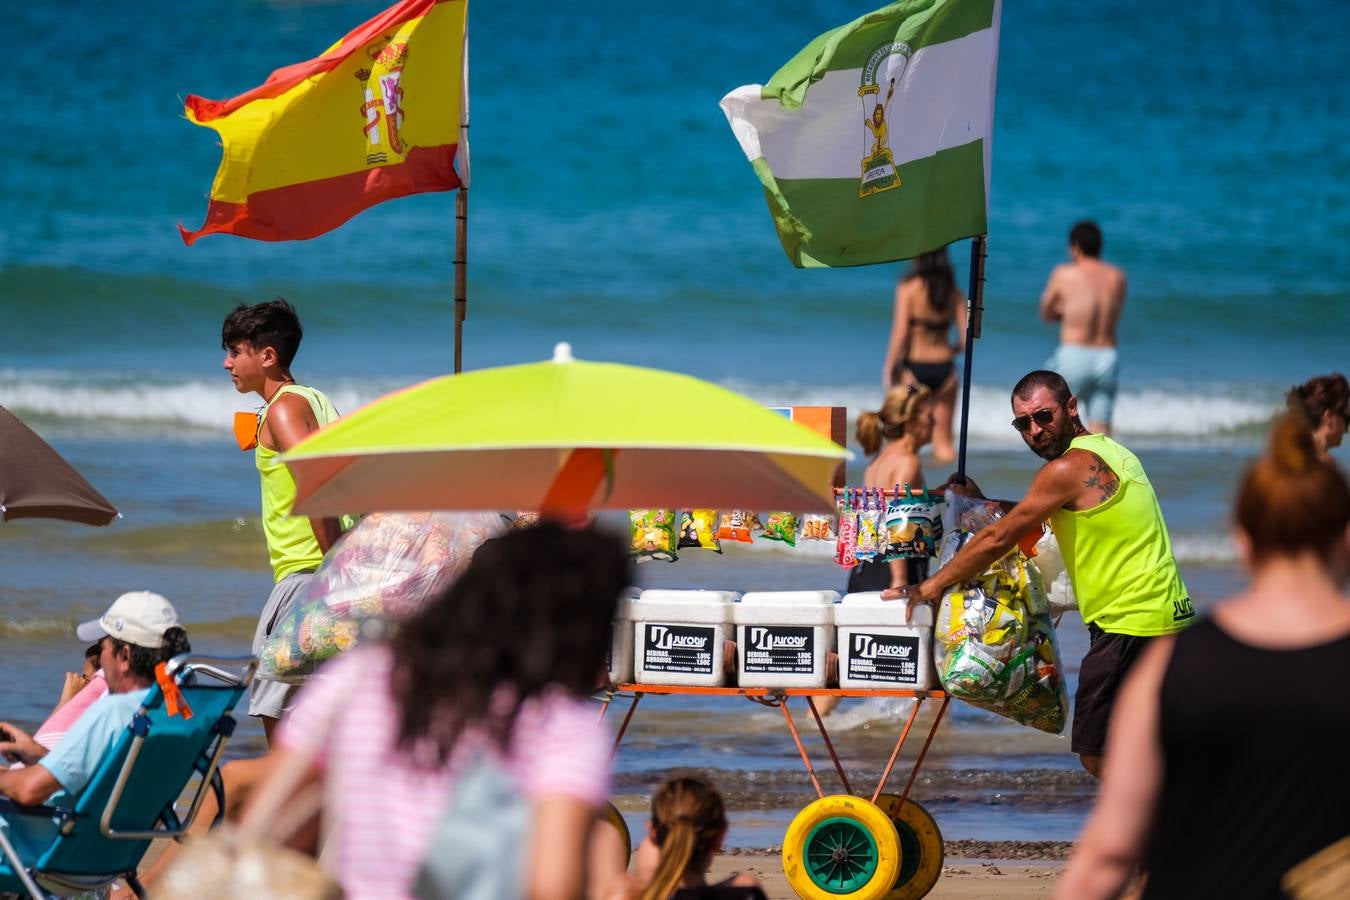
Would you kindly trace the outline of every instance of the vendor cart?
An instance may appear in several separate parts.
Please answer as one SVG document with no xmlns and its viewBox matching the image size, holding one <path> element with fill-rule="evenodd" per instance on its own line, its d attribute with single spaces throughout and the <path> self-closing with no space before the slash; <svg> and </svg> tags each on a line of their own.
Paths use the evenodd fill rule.
<svg viewBox="0 0 1350 900">
<path fill-rule="evenodd" d="M 782 860 L 788 883 L 799 897 L 815 900 L 909 900 L 927 895 L 942 873 L 944 855 L 943 840 L 936 822 L 923 806 L 908 797 L 951 700 L 942 690 L 767 688 L 706 687 L 624 683 L 604 692 L 601 719 L 616 699 L 628 703 L 614 743 L 616 754 L 643 696 L 685 695 L 739 697 L 780 710 L 818 798 L 794 816 L 783 839 Z M 914 700 L 875 788 L 869 793 L 855 788 L 838 757 L 815 698 L 828 696 L 909 698 Z M 843 793 L 826 793 L 803 743 L 791 709 L 804 707 L 808 710 L 829 755 Z M 899 794 L 885 791 L 923 704 L 931 700 L 940 704 Z"/>
</svg>

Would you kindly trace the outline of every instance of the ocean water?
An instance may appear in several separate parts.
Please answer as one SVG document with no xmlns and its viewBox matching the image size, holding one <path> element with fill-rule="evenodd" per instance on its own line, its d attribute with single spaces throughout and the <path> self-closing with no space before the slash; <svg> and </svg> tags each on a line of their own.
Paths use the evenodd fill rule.
<svg viewBox="0 0 1350 900">
<path fill-rule="evenodd" d="M 182 96 L 230 97 L 258 84 L 273 68 L 312 56 L 379 8 L 379 3 L 145 1 L 133 16 L 102 2 L 70 0 L 10 12 L 23 109 L 0 181 L 0 401 L 58 446 L 125 514 L 107 530 L 31 521 L 0 527 L 0 667 L 6 682 L 4 718 L 40 721 L 80 653 L 68 630 L 123 590 L 150 587 L 171 596 L 206 650 L 243 652 L 269 585 L 251 459 L 232 447 L 230 415 L 255 403 L 234 393 L 220 368 L 219 323 L 234 303 L 284 295 L 300 309 L 307 331 L 295 374 L 326 389 L 342 410 L 452 367 L 452 195 L 423 195 L 380 206 L 316 241 L 273 245 L 215 236 L 184 248 L 175 225 L 198 225 L 220 154 L 213 134 L 182 119 Z M 1232 486 L 1289 384 L 1347 365 L 1350 327 L 1350 117 L 1342 80 L 1350 25 L 1336 1 L 1099 5 L 1020 0 L 1004 8 L 995 129 L 984 335 L 975 348 L 970 470 L 988 492 L 1019 497 L 1037 464 L 1007 425 L 1009 384 L 1049 356 L 1057 335 L 1035 316 L 1040 290 L 1076 218 L 1096 218 L 1106 233 L 1106 256 L 1129 273 L 1117 428 L 1157 485 L 1187 583 L 1203 607 L 1243 582 L 1227 532 Z M 765 80 L 810 38 L 863 12 L 867 6 L 811 1 L 782 8 L 747 0 L 568 4 L 471 4 L 472 170 L 465 361 L 468 368 L 546 358 L 556 340 L 571 340 L 579 357 L 662 366 L 722 382 L 768 404 L 819 403 L 875 408 L 897 265 L 810 272 L 792 269 L 778 245 L 758 186 L 716 104 L 732 87 Z M 1046 737 L 955 706 L 915 787 L 950 838 L 1073 837 L 1093 793 L 1061 738 Z M 810 789 L 777 713 L 734 701 L 646 700 L 617 761 L 620 804 L 635 812 L 661 772 L 676 766 L 713 768 L 741 816 L 732 843 L 768 844 Z M 643 584 L 745 588 L 840 586 L 843 577 L 829 563 L 755 550 L 642 567 Z M 885 762 L 900 709 L 871 702 L 846 704 L 835 716 L 840 749 L 866 782 Z M 1082 654 L 1082 623 L 1066 620 L 1061 635 L 1070 661 Z M 244 727 L 237 752 L 256 752 L 260 734 Z M 964 273 L 968 247 L 952 250 Z"/>
</svg>

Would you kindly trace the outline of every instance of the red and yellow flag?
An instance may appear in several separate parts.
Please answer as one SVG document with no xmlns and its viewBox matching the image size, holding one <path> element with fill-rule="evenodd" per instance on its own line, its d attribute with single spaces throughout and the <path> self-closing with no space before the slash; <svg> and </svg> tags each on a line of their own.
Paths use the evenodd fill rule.
<svg viewBox="0 0 1350 900">
<path fill-rule="evenodd" d="M 187 245 L 204 234 L 225 233 L 269 241 L 308 239 L 334 229 L 364 209 L 390 199 L 421 192 L 453 190 L 462 183 L 454 165 L 460 140 L 467 0 L 403 0 L 356 28 L 317 58 L 276 70 L 263 85 L 229 100 L 213 101 L 190 95 L 185 102 L 188 120 L 219 132 L 224 156 L 212 187 L 205 225 L 195 231 L 179 228 Z"/>
</svg>

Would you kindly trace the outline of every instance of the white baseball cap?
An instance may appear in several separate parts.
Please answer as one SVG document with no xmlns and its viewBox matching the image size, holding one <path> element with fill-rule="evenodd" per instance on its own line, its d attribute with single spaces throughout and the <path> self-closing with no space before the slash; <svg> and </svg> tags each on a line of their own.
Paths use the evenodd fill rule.
<svg viewBox="0 0 1350 900">
<path fill-rule="evenodd" d="M 160 594 L 147 591 L 135 591 L 122 594 L 99 619 L 79 624 L 76 634 L 81 641 L 92 642 L 109 636 L 124 642 L 152 649 L 161 648 L 164 633 L 171 627 L 178 625 L 178 616 L 172 604 Z"/>
</svg>

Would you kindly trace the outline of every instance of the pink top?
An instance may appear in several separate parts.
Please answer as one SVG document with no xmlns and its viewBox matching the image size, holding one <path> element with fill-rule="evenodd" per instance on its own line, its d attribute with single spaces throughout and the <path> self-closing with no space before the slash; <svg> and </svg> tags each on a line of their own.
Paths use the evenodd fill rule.
<svg viewBox="0 0 1350 900">
<path fill-rule="evenodd" d="M 282 721 L 277 740 L 282 748 L 314 756 L 326 769 L 326 797 L 342 798 L 336 821 L 334 872 L 349 898 L 409 898 L 416 871 L 445 810 L 454 779 L 468 752 L 483 745 L 471 736 L 464 738 L 444 769 L 421 770 L 396 748 L 399 714 L 389 692 L 392 657 L 385 646 L 357 648 L 333 661 L 305 689 L 296 708 Z M 598 808 L 607 800 L 611 738 L 598 722 L 594 704 L 559 693 L 525 704 L 516 722 L 511 749 L 503 764 L 530 798 L 564 793 Z"/>
<path fill-rule="evenodd" d="M 109 685 L 100 669 L 79 692 L 66 703 L 52 713 L 33 736 L 35 741 L 48 750 L 53 749 L 76 721 L 93 702 L 107 693 Z"/>
</svg>

